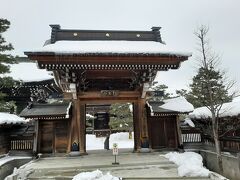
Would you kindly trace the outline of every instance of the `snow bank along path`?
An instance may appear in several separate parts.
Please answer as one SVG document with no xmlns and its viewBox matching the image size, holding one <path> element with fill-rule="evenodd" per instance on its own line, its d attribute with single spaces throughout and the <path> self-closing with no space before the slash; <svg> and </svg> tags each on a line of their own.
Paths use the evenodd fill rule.
<svg viewBox="0 0 240 180">
<path fill-rule="evenodd" d="M 182 153 L 174 152 L 170 152 L 163 156 L 168 159 L 170 160 L 168 161 L 174 162 L 178 167 L 178 175 L 182 177 L 184 176 L 189 177 L 207 177 L 210 175 L 210 171 L 204 167 L 203 166 L 203 160 L 201 156 L 201 155 L 198 154 L 193 152 L 186 152 Z"/>
<path fill-rule="evenodd" d="M 83 172 L 78 174 L 73 177 L 73 180 L 119 180 L 119 178 L 117 177 L 112 176 L 110 173 L 105 174 L 105 175 L 99 170 L 94 170 L 96 171 L 88 172 Z"/>
</svg>

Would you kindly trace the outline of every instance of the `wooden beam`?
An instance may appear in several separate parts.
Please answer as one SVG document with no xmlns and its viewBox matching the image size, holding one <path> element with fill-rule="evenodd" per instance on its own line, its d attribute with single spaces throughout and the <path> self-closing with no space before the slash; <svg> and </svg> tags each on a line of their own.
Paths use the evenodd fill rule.
<svg viewBox="0 0 240 180">
<path fill-rule="evenodd" d="M 162 56 L 111 56 L 81 56 L 63 55 L 59 56 L 55 55 L 28 55 L 28 57 L 32 60 L 37 60 L 41 65 L 42 63 L 57 64 L 65 63 L 72 64 L 91 64 L 95 65 L 102 64 L 110 64 L 108 65 L 115 64 L 119 64 L 117 65 L 126 64 L 132 64 L 143 65 L 147 64 L 151 65 L 155 64 L 164 65 L 171 65 L 178 64 L 182 61 L 188 60 L 188 56 L 180 56 L 182 57 L 176 56 L 168 56 L 170 55 Z"/>
<path fill-rule="evenodd" d="M 117 95 L 116 97 L 110 96 L 103 96 L 100 91 L 92 91 L 88 92 L 82 92 L 78 93 L 78 98 L 82 100 L 80 101 L 93 100 L 103 100 L 101 101 L 108 100 L 118 100 L 116 99 L 123 100 L 128 99 L 132 100 L 140 97 L 141 95 L 142 94 L 138 91 L 119 91 L 118 97 Z M 64 99 L 72 99 L 72 93 L 68 93 L 66 92 L 62 95 L 64 95 Z"/>
<path fill-rule="evenodd" d="M 87 98 L 104 98 L 102 99 L 106 98 L 110 99 L 117 98 L 122 98 L 126 97 L 130 98 L 134 97 L 132 98 L 139 98 L 140 96 L 140 92 L 138 91 L 119 91 L 118 95 L 114 96 L 107 96 L 103 95 L 100 91 L 93 91 L 91 92 L 83 92 L 79 93 L 79 96 L 78 97 L 82 99 Z"/>
<path fill-rule="evenodd" d="M 127 70 L 88 70 L 87 72 L 86 70 L 86 75 L 87 79 L 120 79 L 118 78 L 124 79 L 128 79 L 132 77 L 134 77 L 135 74 L 131 71 Z"/>
<path fill-rule="evenodd" d="M 176 115 L 176 126 L 178 141 L 177 139 L 178 146 L 182 146 L 183 144 L 182 139 L 182 135 L 180 126 L 180 122 L 179 115 Z"/>
</svg>

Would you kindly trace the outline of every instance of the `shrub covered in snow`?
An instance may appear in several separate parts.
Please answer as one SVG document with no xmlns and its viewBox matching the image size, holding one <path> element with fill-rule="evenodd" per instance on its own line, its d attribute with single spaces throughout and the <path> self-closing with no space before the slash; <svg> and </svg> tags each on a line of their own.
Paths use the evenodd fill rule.
<svg viewBox="0 0 240 180">
<path fill-rule="evenodd" d="M 105 175 L 99 170 L 94 170 L 96 171 L 88 172 L 83 172 L 78 174 L 73 177 L 73 180 L 119 180 L 120 178 L 112 176 L 110 173 L 105 174 Z"/>
<path fill-rule="evenodd" d="M 198 154 L 193 152 L 177 153 L 179 152 L 169 152 L 171 153 L 167 153 L 164 157 L 168 158 L 170 160 L 168 161 L 174 162 L 177 166 L 178 164 L 178 175 L 182 177 L 184 176 L 191 177 L 195 177 L 199 176 L 204 177 L 208 177 L 210 172 L 209 170 L 204 167 L 203 166 L 203 160 L 201 156 L 201 155 Z"/>
</svg>

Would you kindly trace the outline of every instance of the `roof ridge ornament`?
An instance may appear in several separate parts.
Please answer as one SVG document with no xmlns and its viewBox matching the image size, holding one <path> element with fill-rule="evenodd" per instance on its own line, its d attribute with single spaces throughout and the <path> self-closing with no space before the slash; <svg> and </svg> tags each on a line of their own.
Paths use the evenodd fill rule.
<svg viewBox="0 0 240 180">
<path fill-rule="evenodd" d="M 163 44 L 165 44 L 165 42 L 163 42 L 161 36 L 160 31 L 161 27 L 152 26 L 154 27 L 151 28 L 155 36 L 157 42 L 159 42 Z"/>
<path fill-rule="evenodd" d="M 56 41 L 57 30 L 58 32 L 61 28 L 62 27 L 58 24 L 50 24 L 52 25 L 48 25 L 52 28 L 51 37 L 51 44 L 55 43 L 57 40 Z"/>
<path fill-rule="evenodd" d="M 150 31 L 132 30 L 92 30 L 72 29 L 61 29 L 61 26 L 58 24 L 51 24 L 50 26 L 52 30 L 51 33 L 51 38 L 50 43 L 53 44 L 57 41 L 65 40 L 66 41 L 79 41 L 96 40 L 113 41 L 111 40 L 120 41 L 153 41 L 163 43 L 161 37 L 160 31 L 161 27 L 155 26 L 152 27 Z"/>
</svg>

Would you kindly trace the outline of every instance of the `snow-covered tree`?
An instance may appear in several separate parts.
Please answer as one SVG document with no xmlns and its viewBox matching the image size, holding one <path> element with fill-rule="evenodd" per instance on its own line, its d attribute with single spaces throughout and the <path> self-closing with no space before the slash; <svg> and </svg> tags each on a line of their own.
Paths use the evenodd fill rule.
<svg viewBox="0 0 240 180">
<path fill-rule="evenodd" d="M 133 115 L 131 111 L 131 104 L 127 103 L 123 104 L 115 103 L 117 104 L 112 104 L 110 108 L 110 113 L 111 115 L 109 124 L 112 130 L 113 129 L 114 129 L 126 131 L 132 131 L 133 129 Z"/>
<path fill-rule="evenodd" d="M 220 60 L 218 56 L 214 55 L 212 51 L 209 47 L 209 42 L 208 37 L 209 27 L 203 26 L 199 27 L 195 33 L 195 35 L 198 41 L 199 49 L 199 55 L 197 59 L 199 63 L 199 68 L 198 73 L 193 79 L 193 83 L 190 85 L 191 89 L 191 95 L 195 98 L 198 103 L 197 106 L 206 106 L 210 110 L 211 114 L 211 120 L 212 136 L 214 140 L 217 156 L 219 168 L 222 173 L 223 171 L 222 160 L 220 144 L 219 137 L 219 112 L 222 107 L 223 103 L 231 100 L 234 94 L 229 95 L 229 90 L 235 83 L 226 80 L 224 72 L 219 69 L 217 65 L 219 64 Z"/>
<path fill-rule="evenodd" d="M 0 17 L 0 75 L 4 74 L 9 72 L 9 66 L 6 65 L 9 64 L 14 63 L 15 60 L 14 60 L 13 56 L 12 56 L 3 52 L 8 51 L 13 50 L 13 46 L 9 43 L 8 44 L 3 36 L 3 33 L 6 32 L 10 25 L 10 22 L 6 19 L 1 19 Z M 12 102 L 5 102 L 4 99 L 5 94 L 1 92 L 1 89 L 4 87 L 10 87 L 14 84 L 14 80 L 10 77 L 4 77 L 0 76 L 0 111 L 10 111 L 12 107 L 15 104 Z"/>
</svg>

